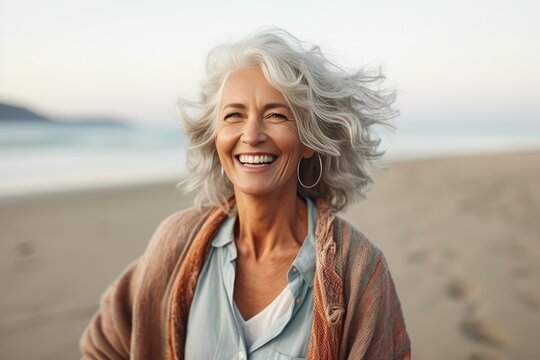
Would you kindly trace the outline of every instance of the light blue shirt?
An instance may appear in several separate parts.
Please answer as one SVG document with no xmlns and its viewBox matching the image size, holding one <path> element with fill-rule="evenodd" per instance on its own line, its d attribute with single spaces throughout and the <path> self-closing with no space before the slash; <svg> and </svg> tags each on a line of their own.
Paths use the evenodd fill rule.
<svg viewBox="0 0 540 360">
<path fill-rule="evenodd" d="M 254 341 L 250 348 L 246 348 L 241 326 L 235 315 L 233 294 L 237 253 L 234 238 L 234 227 L 237 216 L 227 217 L 221 225 L 213 240 L 209 255 L 200 273 L 188 319 L 185 355 L 185 360 L 218 359 L 249 359 L 253 360 L 292 359 L 304 359 L 307 353 L 311 331 L 313 307 L 313 286 L 316 258 L 315 243 L 316 207 L 311 200 L 307 198 L 308 218 L 308 234 L 287 274 L 289 286 L 295 299 L 290 309 L 283 315 L 273 322 L 271 326 Z"/>
</svg>

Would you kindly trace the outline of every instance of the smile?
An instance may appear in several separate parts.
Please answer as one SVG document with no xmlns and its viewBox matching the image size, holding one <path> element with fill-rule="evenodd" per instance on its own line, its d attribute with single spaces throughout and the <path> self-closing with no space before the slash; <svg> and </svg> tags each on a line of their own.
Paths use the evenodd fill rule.
<svg viewBox="0 0 540 360">
<path fill-rule="evenodd" d="M 269 154 L 263 154 L 259 155 L 240 155 L 237 157 L 241 164 L 246 166 L 253 167 L 262 167 L 270 164 L 275 161 L 276 157 L 276 156 Z"/>
</svg>

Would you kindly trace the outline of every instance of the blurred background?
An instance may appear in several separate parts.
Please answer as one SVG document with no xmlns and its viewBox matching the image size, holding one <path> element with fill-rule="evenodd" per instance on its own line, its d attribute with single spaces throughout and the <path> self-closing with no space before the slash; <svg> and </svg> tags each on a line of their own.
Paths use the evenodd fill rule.
<svg viewBox="0 0 540 360">
<path fill-rule="evenodd" d="M 384 85 L 398 90 L 396 131 L 381 131 L 384 171 L 374 171 L 375 183 L 367 198 L 343 214 L 384 250 L 399 292 L 413 346 L 414 359 L 539 359 L 540 347 L 536 337 L 540 330 L 540 192 L 537 188 L 540 172 L 540 3 L 533 1 L 457 1 L 445 3 L 421 0 L 362 2 L 345 1 L 247 2 L 118 1 L 0 0 L 0 288 L 0 359 L 72 359 L 78 356 L 78 339 L 98 305 L 100 295 L 130 261 L 142 253 L 154 229 L 166 215 L 191 205 L 192 199 L 174 188 L 185 167 L 186 140 L 177 121 L 176 102 L 178 97 L 197 98 L 207 52 L 216 44 L 237 39 L 264 25 L 280 26 L 300 39 L 319 45 L 330 58 L 348 69 L 381 67 L 388 78 Z"/>
</svg>

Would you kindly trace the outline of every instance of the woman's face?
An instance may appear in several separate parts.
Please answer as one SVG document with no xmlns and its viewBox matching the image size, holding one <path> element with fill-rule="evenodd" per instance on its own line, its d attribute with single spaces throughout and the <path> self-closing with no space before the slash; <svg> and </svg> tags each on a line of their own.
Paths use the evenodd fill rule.
<svg viewBox="0 0 540 360">
<path fill-rule="evenodd" d="M 284 96 L 267 82 L 260 66 L 254 66 L 234 71 L 230 74 L 224 86 L 220 107 L 217 132 L 215 143 L 223 169 L 233 184 L 236 192 L 241 192 L 252 195 L 264 195 L 288 189 L 296 194 L 296 166 L 301 157 L 311 157 L 314 152 L 300 142 L 296 122 Z"/>
</svg>

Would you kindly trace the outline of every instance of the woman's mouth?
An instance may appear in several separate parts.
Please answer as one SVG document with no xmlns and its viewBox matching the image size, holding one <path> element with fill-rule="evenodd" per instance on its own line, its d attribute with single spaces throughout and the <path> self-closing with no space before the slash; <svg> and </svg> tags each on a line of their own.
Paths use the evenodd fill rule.
<svg viewBox="0 0 540 360">
<path fill-rule="evenodd" d="M 276 158 L 276 156 L 275 155 L 267 154 L 263 154 L 259 155 L 238 155 L 237 157 L 241 164 L 248 167 L 262 167 L 270 164 L 274 162 Z"/>
</svg>

